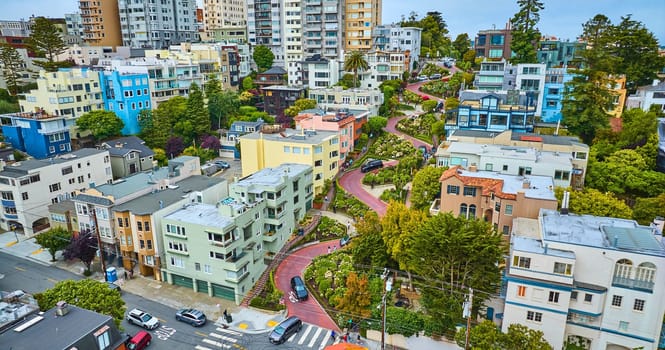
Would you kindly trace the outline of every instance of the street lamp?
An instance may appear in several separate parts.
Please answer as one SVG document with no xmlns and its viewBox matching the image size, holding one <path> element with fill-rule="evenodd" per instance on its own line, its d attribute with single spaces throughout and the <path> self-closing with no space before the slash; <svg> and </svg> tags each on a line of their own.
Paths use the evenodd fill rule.
<svg viewBox="0 0 665 350">
<path fill-rule="evenodd" d="M 12 230 L 14 232 L 16 243 L 20 242 L 19 241 L 16 230 L 14 229 L 16 229 L 16 225 L 14 224 L 10 224 L 10 230 Z"/>
</svg>

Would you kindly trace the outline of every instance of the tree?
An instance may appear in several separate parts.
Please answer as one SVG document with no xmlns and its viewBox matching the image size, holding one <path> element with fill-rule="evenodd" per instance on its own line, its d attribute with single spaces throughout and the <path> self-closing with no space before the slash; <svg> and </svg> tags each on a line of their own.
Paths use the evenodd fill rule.
<svg viewBox="0 0 665 350">
<path fill-rule="evenodd" d="M 657 216 L 664 217 L 665 215 L 665 192 L 656 197 L 650 198 L 637 198 L 633 207 L 633 218 L 641 224 L 644 225 L 649 225 Z"/>
<path fill-rule="evenodd" d="M 57 302 L 64 301 L 72 305 L 99 313 L 112 316 L 117 327 L 119 327 L 123 319 L 126 308 L 125 303 L 118 291 L 109 288 L 105 283 L 90 279 L 76 280 L 66 280 L 56 283 L 54 287 L 34 296 L 38 302 L 40 309 L 44 311 L 55 307 Z"/>
<path fill-rule="evenodd" d="M 242 83 L 242 87 L 245 92 L 254 88 L 254 84 L 253 80 L 250 76 L 246 76 L 248 77 L 243 78 Z"/>
<path fill-rule="evenodd" d="M 171 137 L 174 132 L 176 123 L 182 120 L 187 120 L 187 98 L 180 96 L 176 96 L 159 104 L 157 108 L 152 111 L 152 130 L 144 132 L 146 134 L 150 133 L 150 139 L 154 141 L 151 143 L 146 142 L 152 147 L 165 148 L 167 140 Z"/>
<path fill-rule="evenodd" d="M 356 83 L 354 74 L 345 73 L 339 80 L 336 84 L 337 86 L 341 86 L 345 89 L 353 88 L 359 86 L 357 82 Z"/>
<path fill-rule="evenodd" d="M 657 134 L 658 117 L 662 116 L 654 109 L 647 112 L 644 111 L 640 108 L 635 108 L 624 111 L 622 115 L 622 126 L 621 131 L 619 134 L 619 139 L 622 146 L 634 147 L 640 145 L 644 145 L 649 137 L 654 134 Z"/>
<path fill-rule="evenodd" d="M 76 120 L 76 124 L 79 130 L 84 131 L 90 131 L 95 140 L 99 141 L 113 136 L 117 136 L 121 134 L 121 131 L 124 127 L 124 123 L 113 111 L 100 110 L 96 110 L 84 114 Z"/>
<path fill-rule="evenodd" d="M 293 118 L 299 113 L 304 110 L 312 109 L 316 108 L 317 104 L 315 100 L 311 99 L 302 98 L 295 101 L 294 105 L 285 109 L 284 114 L 289 117 Z"/>
<path fill-rule="evenodd" d="M 429 113 L 433 112 L 436 107 L 438 103 L 438 101 L 436 100 L 427 100 L 422 102 L 422 108 L 425 113 Z"/>
<path fill-rule="evenodd" d="M 376 212 L 368 211 L 355 225 L 357 236 L 351 242 L 351 248 L 354 264 L 363 269 L 371 272 L 373 266 L 377 266 L 396 267 L 396 263 L 391 258 L 388 254 L 386 246 L 381 234 L 382 230 L 380 220 Z"/>
<path fill-rule="evenodd" d="M 470 330 L 469 343 L 471 349 L 478 350 L 553 350 L 552 346 L 545 340 L 543 332 L 531 329 L 523 325 L 517 324 L 511 324 L 508 328 L 508 332 L 503 334 L 491 320 L 485 320 Z M 455 340 L 459 346 L 465 346 L 465 337 L 466 329 L 462 328 L 456 333 Z"/>
<path fill-rule="evenodd" d="M 157 161 L 159 166 L 166 166 L 168 162 L 168 158 L 167 158 L 165 150 L 160 148 L 154 148 L 152 149 L 154 153 L 153 159 Z"/>
<path fill-rule="evenodd" d="M 265 71 L 271 68 L 273 64 L 275 56 L 271 50 L 267 46 L 259 45 L 254 48 L 253 58 L 258 68 L 260 73 Z"/>
<path fill-rule="evenodd" d="M 510 60 L 512 64 L 525 63 L 537 63 L 536 46 L 540 38 L 540 34 L 536 26 L 539 21 L 540 17 L 539 11 L 545 9 L 541 0 L 516 0 L 520 10 L 515 14 L 511 20 L 511 33 L 512 37 L 511 46 L 514 55 Z"/>
<path fill-rule="evenodd" d="M 226 126 L 231 118 L 239 114 L 240 100 L 238 94 L 233 91 L 223 91 L 222 93 L 214 94 L 208 98 L 208 108 L 210 121 L 209 123 L 216 126 L 216 129 L 220 129 Z"/>
<path fill-rule="evenodd" d="M 65 229 L 61 227 L 56 227 L 40 234 L 35 237 L 36 243 L 40 245 L 44 249 L 48 250 L 52 257 L 51 261 L 56 261 L 56 252 L 64 249 L 68 246 L 71 241 L 72 236 L 70 232 Z"/>
<path fill-rule="evenodd" d="M 386 127 L 387 123 L 387 118 L 376 116 L 378 117 L 371 117 L 363 126 L 363 132 L 376 137 L 381 134 L 382 130 Z"/>
<path fill-rule="evenodd" d="M 428 209 L 432 202 L 441 191 L 441 184 L 439 180 L 443 172 L 447 168 L 427 166 L 417 172 L 413 178 L 410 202 L 411 201 L 412 208 L 421 209 Z"/>
<path fill-rule="evenodd" d="M 185 148 L 182 137 L 172 136 L 174 137 L 169 138 L 166 144 L 165 153 L 166 151 L 167 156 L 172 159 L 174 157 L 178 156 L 182 153 Z"/>
<path fill-rule="evenodd" d="M 609 128 L 609 119 L 610 115 L 607 112 L 612 105 L 612 94 L 609 89 L 610 81 L 605 72 L 592 70 L 587 68 L 576 71 L 576 75 L 566 85 L 562 107 L 563 122 L 569 131 L 579 136 L 585 143 L 590 145 L 599 131 Z"/>
<path fill-rule="evenodd" d="M 591 188 L 587 188 L 583 191 L 572 191 L 568 190 L 570 194 L 569 208 L 571 212 L 582 215 L 590 215 L 606 217 L 613 217 L 630 219 L 633 215 L 632 211 L 625 202 L 617 198 L 610 192 L 604 193 Z M 559 202 L 563 196 L 564 189 L 558 187 L 555 191 Z"/>
<path fill-rule="evenodd" d="M 34 63 L 48 71 L 56 71 L 61 64 L 56 60 L 57 56 L 63 53 L 68 49 L 67 45 L 64 41 L 59 30 L 49 19 L 42 17 L 37 17 L 34 20 L 30 35 L 26 42 L 29 49 L 39 57 L 46 58 L 46 61 L 41 61 L 35 60 Z"/>
<path fill-rule="evenodd" d="M 357 315 L 364 318 L 369 317 L 371 314 L 369 307 L 371 303 L 371 297 L 369 289 L 369 283 L 367 275 L 358 276 L 356 272 L 351 272 L 347 275 L 344 295 L 338 300 L 337 309 L 353 315 Z"/>
<path fill-rule="evenodd" d="M 78 236 L 72 237 L 70 243 L 63 252 L 63 259 L 68 260 L 79 259 L 85 265 L 87 274 L 91 274 L 91 265 L 97 253 L 97 240 L 94 234 L 89 230 L 85 230 L 80 232 Z"/>
<path fill-rule="evenodd" d="M 452 330 L 461 319 L 463 295 L 468 292 L 467 288 L 487 292 L 474 295 L 474 306 L 473 313 L 477 314 L 478 308 L 499 288 L 501 277 L 499 262 L 503 260 L 505 250 L 501 235 L 488 223 L 482 220 L 457 217 L 450 213 L 440 213 L 418 224 L 407 253 L 411 261 L 408 264 L 414 274 L 419 276 L 418 283 L 422 292 L 422 305 L 430 316 L 436 320 L 442 332 Z"/>
<path fill-rule="evenodd" d="M 14 47 L 6 43 L 0 44 L 0 64 L 6 85 L 9 92 L 13 97 L 18 93 L 20 78 L 21 80 L 21 73 L 24 63 L 22 57 Z"/>
<path fill-rule="evenodd" d="M 358 80 L 357 78 L 359 70 L 365 70 L 369 69 L 369 65 L 362 51 L 351 51 L 346 57 L 344 63 L 344 70 L 349 72 L 353 72 L 354 76 L 354 86 L 358 86 Z"/>
<path fill-rule="evenodd" d="M 203 92 L 200 89 L 196 83 L 192 83 L 189 90 L 189 95 L 187 99 L 187 108 L 186 112 L 189 120 L 192 124 L 194 129 L 194 139 L 197 139 L 210 132 L 210 121 L 208 112 L 205 107 Z"/>
<path fill-rule="evenodd" d="M 463 54 L 470 50 L 471 46 L 471 41 L 467 33 L 461 33 L 463 34 L 458 34 L 458 35 L 452 43 L 452 45 L 454 48 L 456 52 L 455 58 L 460 59 L 461 59 Z"/>
<path fill-rule="evenodd" d="M 216 137 L 211 135 L 206 135 L 206 136 L 202 138 L 201 147 L 201 148 L 206 149 L 217 151 L 221 148 L 220 140 Z"/>
<path fill-rule="evenodd" d="M 222 91 L 221 84 L 216 74 L 210 74 L 209 77 L 208 81 L 204 83 L 204 91 L 206 98 L 208 98 L 212 95 L 214 94 L 221 93 Z"/>
<path fill-rule="evenodd" d="M 449 97 L 445 99 L 444 107 L 445 111 L 453 110 L 458 108 L 459 106 L 459 99 L 458 99 L 454 97 Z"/>
</svg>

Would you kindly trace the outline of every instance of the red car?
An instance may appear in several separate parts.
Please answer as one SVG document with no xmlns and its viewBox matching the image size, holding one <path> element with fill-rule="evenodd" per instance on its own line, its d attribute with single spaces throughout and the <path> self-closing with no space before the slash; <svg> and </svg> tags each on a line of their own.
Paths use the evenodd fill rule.
<svg viewBox="0 0 665 350">
<path fill-rule="evenodd" d="M 426 101 L 430 99 L 429 97 L 425 95 L 421 95 L 422 100 L 425 101 Z"/>
</svg>

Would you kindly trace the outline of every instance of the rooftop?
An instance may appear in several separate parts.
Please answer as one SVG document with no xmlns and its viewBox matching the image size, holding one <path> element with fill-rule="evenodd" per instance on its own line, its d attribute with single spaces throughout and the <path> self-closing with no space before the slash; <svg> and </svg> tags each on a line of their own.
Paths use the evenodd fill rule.
<svg viewBox="0 0 665 350">
<path fill-rule="evenodd" d="M 274 90 L 293 91 L 303 91 L 306 89 L 302 86 L 296 86 L 276 85 L 270 85 L 272 86 L 267 86 L 262 89 L 263 90 Z"/>
<path fill-rule="evenodd" d="M 4 167 L 4 168 L 0 173 L 0 177 L 9 177 L 16 178 L 24 176 L 28 174 L 33 170 L 35 170 L 58 164 L 72 163 L 83 158 L 102 153 L 108 153 L 108 151 L 89 148 L 84 148 L 55 157 L 47 159 L 29 159 L 13 163 Z"/>
<path fill-rule="evenodd" d="M 612 249 L 621 251 L 665 257 L 665 245 L 657 238 L 655 228 L 639 225 L 636 221 L 624 219 L 571 214 L 563 215 L 557 211 L 541 209 L 540 216 L 542 223 L 542 236 L 545 241 L 549 241 L 594 247 L 604 249 Z"/>
<path fill-rule="evenodd" d="M 337 136 L 339 134 L 334 131 L 323 131 L 319 130 L 313 131 L 296 130 L 292 129 L 285 129 L 281 132 L 277 133 L 267 133 L 255 132 L 243 135 L 238 139 L 253 139 L 251 140 L 261 139 L 269 141 L 290 142 L 313 145 L 317 145 L 330 138 Z"/>
<path fill-rule="evenodd" d="M 254 186 L 276 186 L 282 184 L 285 180 L 281 177 L 285 175 L 291 178 L 312 169 L 312 167 L 308 165 L 291 163 L 284 163 L 279 166 L 272 168 L 264 168 L 237 181 L 234 185 L 247 187 Z"/>
<path fill-rule="evenodd" d="M 25 317 L 39 311 L 39 307 L 35 299 L 30 295 L 21 290 L 17 290 L 12 292 L 8 292 L 0 291 L 1 300 L 0 301 L 0 334 L 13 325 L 20 321 Z M 4 343 L 4 342 L 1 337 L 0 338 L 0 343 Z"/>
<path fill-rule="evenodd" d="M 553 190 L 553 181 L 551 177 L 534 175 L 522 176 L 502 174 L 497 172 L 485 171 L 468 171 L 458 166 L 454 166 L 445 171 L 441 177 L 442 181 L 454 176 L 460 179 L 464 184 L 477 187 L 482 187 L 482 195 L 488 196 L 491 192 L 502 198 L 513 199 L 518 192 L 524 192 L 525 197 L 529 198 L 549 200 L 556 200 Z"/>
<path fill-rule="evenodd" d="M 135 136 L 127 136 L 105 141 L 103 144 L 108 150 L 112 156 L 118 155 L 119 156 L 124 156 L 132 150 L 139 151 L 141 158 L 150 156 L 154 155 L 154 151 L 147 146 L 146 146 L 144 141 L 139 138 Z"/>
<path fill-rule="evenodd" d="M 512 236 L 510 241 L 512 246 L 514 250 L 523 252 L 527 252 L 539 254 L 544 254 L 566 258 L 571 259 L 575 259 L 575 255 L 574 252 L 551 248 L 547 247 L 547 252 L 541 240 L 535 239 L 529 237 L 521 236 Z"/>
<path fill-rule="evenodd" d="M 189 193 L 195 191 L 201 191 L 225 181 L 223 178 L 211 177 L 196 175 L 198 176 L 192 176 L 176 183 L 175 186 L 170 186 L 163 190 L 152 192 L 114 207 L 113 211 L 119 212 L 128 211 L 136 215 L 148 215 L 153 213 L 162 208 L 167 207 L 181 200 Z"/>
<path fill-rule="evenodd" d="M 512 141 L 525 141 L 540 142 L 544 144 L 565 145 L 581 145 L 585 146 L 578 138 L 570 136 L 542 135 L 533 133 L 519 133 L 508 130 L 501 132 L 484 131 L 478 130 L 456 129 L 453 132 L 448 139 L 453 138 L 456 136 L 494 139 L 508 132 Z"/>
<path fill-rule="evenodd" d="M 166 219 L 217 228 L 224 229 L 234 224 L 233 218 L 222 215 L 216 205 L 205 204 L 201 203 L 190 203 L 164 217 Z M 228 198 L 221 202 L 222 204 L 231 205 L 238 204 L 232 198 Z"/>
<path fill-rule="evenodd" d="M 99 191 L 105 196 L 112 196 L 116 199 L 122 198 L 129 195 L 146 188 L 151 187 L 158 183 L 158 181 L 169 178 L 169 169 L 165 167 L 159 169 L 148 173 L 137 173 L 110 184 L 105 184 L 94 187 Z"/>
<path fill-rule="evenodd" d="M 451 155 L 455 153 L 468 154 L 472 154 L 492 159 L 502 158 L 517 159 L 525 161 L 546 163 L 555 166 L 567 168 L 572 168 L 572 153 L 541 151 L 531 147 L 526 147 L 508 146 L 492 144 L 484 144 L 465 142 L 451 142 L 447 148 L 447 152 Z"/>
</svg>

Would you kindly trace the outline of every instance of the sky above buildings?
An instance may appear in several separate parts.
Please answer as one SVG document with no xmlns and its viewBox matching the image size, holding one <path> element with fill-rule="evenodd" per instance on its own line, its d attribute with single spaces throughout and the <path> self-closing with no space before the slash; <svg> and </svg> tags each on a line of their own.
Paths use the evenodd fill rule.
<svg viewBox="0 0 665 350">
<path fill-rule="evenodd" d="M 661 45 L 665 46 L 665 1 L 661 0 L 543 0 L 545 8 L 541 13 L 541 19 L 538 26 L 543 34 L 560 38 L 574 40 L 581 32 L 581 24 L 600 13 L 605 15 L 614 23 L 620 22 L 622 16 L 632 14 L 632 18 L 643 23 L 656 37 Z M 515 0 L 469 0 L 465 1 L 455 0 L 410 0 L 383 0 L 382 23 L 399 22 L 403 16 L 408 17 L 411 11 L 418 13 L 419 19 L 429 11 L 441 12 L 453 39 L 460 33 L 468 33 L 471 38 L 480 30 L 504 27 L 517 10 L 518 6 Z M 78 0 L 1 0 L 3 12 L 2 19 L 28 19 L 32 14 L 50 17 L 63 17 L 63 14 L 78 11 Z M 196 0 L 200 5 L 203 0 Z"/>
</svg>

